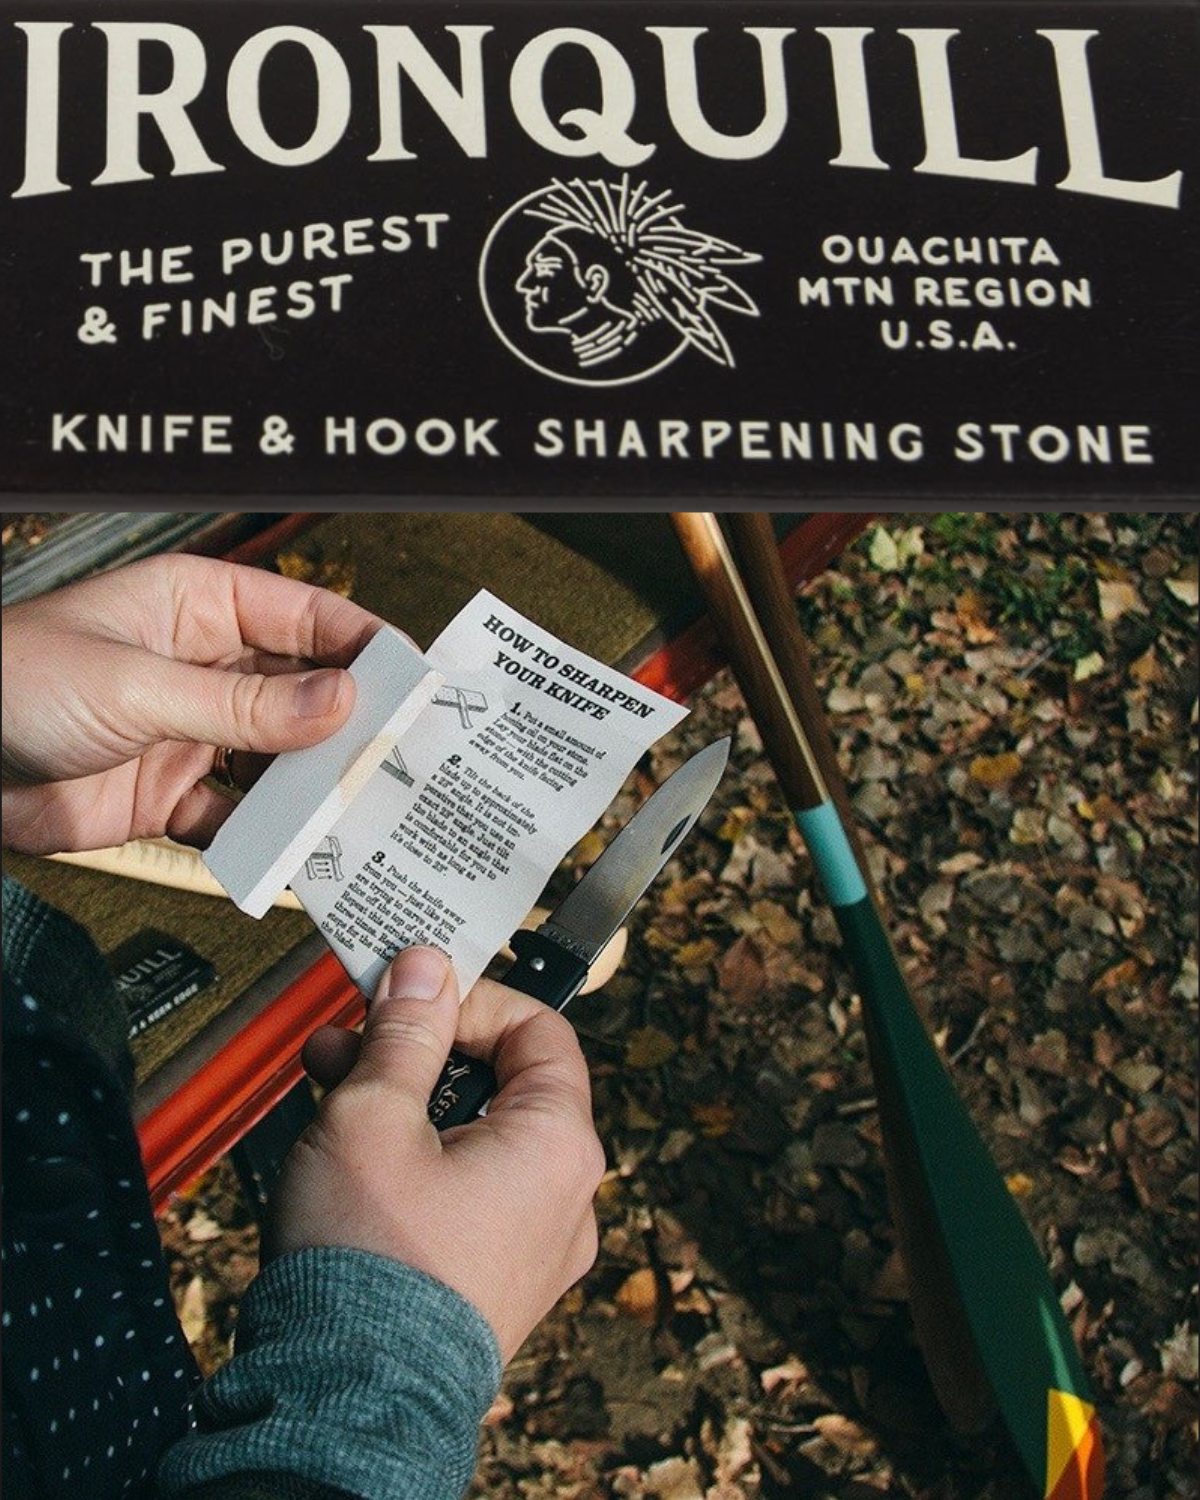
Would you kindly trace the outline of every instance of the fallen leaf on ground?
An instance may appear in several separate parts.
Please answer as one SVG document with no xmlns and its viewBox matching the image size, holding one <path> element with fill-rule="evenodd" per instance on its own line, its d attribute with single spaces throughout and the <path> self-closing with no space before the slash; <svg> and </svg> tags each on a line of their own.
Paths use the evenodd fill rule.
<svg viewBox="0 0 1200 1500">
<path fill-rule="evenodd" d="M 350 562 L 309 558 L 298 552 L 278 554 L 275 560 L 279 572 L 286 578 L 305 582 L 320 587 L 347 598 L 352 596 L 355 582 L 356 572 L 354 565 Z"/>
<path fill-rule="evenodd" d="M 630 1032 L 626 1044 L 626 1065 L 636 1069 L 648 1069 L 660 1066 L 676 1054 L 679 1045 L 668 1035 L 655 1027 L 643 1027 Z"/>
<path fill-rule="evenodd" d="M 690 1114 L 699 1127 L 703 1136 L 710 1139 L 720 1138 L 728 1133 L 735 1117 L 735 1111 L 733 1105 L 727 1101 L 718 1101 L 712 1104 L 698 1104 L 691 1106 Z"/>
<path fill-rule="evenodd" d="M 1130 958 L 1123 960 L 1104 971 L 1092 985 L 1091 991 L 1094 995 L 1108 993 L 1132 984 L 1138 978 L 1139 966 L 1135 959 Z"/>
<path fill-rule="evenodd" d="M 810 1380 L 810 1372 L 808 1366 L 795 1356 L 791 1354 L 783 1363 L 761 1370 L 759 1378 L 764 1392 L 769 1395 L 783 1387 L 793 1387 L 803 1385 Z"/>
<path fill-rule="evenodd" d="M 199 1340 L 205 1329 L 207 1321 L 207 1305 L 203 1279 L 197 1274 L 189 1281 L 177 1306 L 177 1315 L 185 1337 L 190 1345 Z"/>
<path fill-rule="evenodd" d="M 783 947 L 798 941 L 802 935 L 801 926 L 787 910 L 777 902 L 761 899 L 752 906 L 751 913 L 771 940 Z"/>
<path fill-rule="evenodd" d="M 741 936 L 732 944 L 720 961 L 717 972 L 720 989 L 738 1005 L 749 1005 L 761 996 L 766 981 L 766 970 L 757 947 L 749 936 Z"/>
<path fill-rule="evenodd" d="M 1113 1074 L 1132 1094 L 1142 1094 L 1152 1089 L 1162 1076 L 1162 1069 L 1152 1062 L 1136 1059 L 1125 1059 L 1116 1063 L 1111 1070 Z"/>
<path fill-rule="evenodd" d="M 675 953 L 675 961 L 680 969 L 701 969 L 712 963 L 720 951 L 717 944 L 709 937 L 682 944 Z"/>
<path fill-rule="evenodd" d="M 1145 606 L 1137 590 L 1131 583 L 1117 580 L 1100 580 L 1097 584 L 1101 617 L 1104 621 L 1114 622 L 1130 611 L 1145 613 Z"/>
<path fill-rule="evenodd" d="M 642 1267 L 630 1274 L 617 1290 L 614 1299 L 616 1306 L 625 1314 L 646 1326 L 652 1326 L 659 1320 L 662 1309 L 662 1290 L 659 1277 L 651 1267 Z"/>
<path fill-rule="evenodd" d="M 672 1457 L 651 1465 L 646 1472 L 646 1493 L 658 1500 L 705 1500 L 700 1474 L 695 1461 Z"/>
<path fill-rule="evenodd" d="M 1129 666 L 1130 676 L 1137 682 L 1143 685 L 1151 685 L 1162 680 L 1163 675 L 1153 644 Z"/>
<path fill-rule="evenodd" d="M 986 617 L 986 605 L 980 594 L 975 589 L 968 589 L 959 595 L 956 601 L 956 614 L 968 642 L 973 645 L 987 645 L 997 640 L 997 633 L 991 626 Z"/>
<path fill-rule="evenodd" d="M 1186 1383 L 1195 1384 L 1200 1376 L 1200 1338 L 1195 1330 L 1189 1327 L 1187 1323 L 1180 1323 L 1171 1337 L 1158 1345 L 1163 1373 Z"/>
<path fill-rule="evenodd" d="M 511 1396 L 502 1390 L 494 1400 L 482 1420 L 484 1426 L 501 1424 L 509 1420 L 516 1408 Z"/>
<path fill-rule="evenodd" d="M 838 1413 L 829 1413 L 817 1416 L 812 1423 L 822 1438 L 847 1453 L 862 1456 L 873 1453 L 877 1447 L 876 1440 L 869 1431 L 860 1424 Z"/>
<path fill-rule="evenodd" d="M 189 1240 L 198 1243 L 202 1243 L 218 1239 L 223 1233 L 222 1227 L 212 1218 L 202 1210 L 198 1209 L 189 1216 L 186 1225 L 186 1233 Z"/>
<path fill-rule="evenodd" d="M 593 829 L 584 835 L 570 855 L 571 862 L 576 866 L 587 867 L 594 863 L 606 846 L 606 841 L 597 829 Z"/>
</svg>

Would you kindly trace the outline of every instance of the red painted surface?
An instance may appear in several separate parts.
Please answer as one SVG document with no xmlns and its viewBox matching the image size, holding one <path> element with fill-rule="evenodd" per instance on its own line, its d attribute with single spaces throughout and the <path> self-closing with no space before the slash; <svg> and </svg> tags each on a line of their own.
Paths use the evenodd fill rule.
<svg viewBox="0 0 1200 1500">
<path fill-rule="evenodd" d="M 364 999 L 331 952 L 281 993 L 246 1028 L 139 1125 L 139 1138 L 152 1199 L 156 1208 L 226 1153 L 303 1076 L 299 1053 L 306 1038 L 321 1024 L 356 1025 L 364 1014 Z M 705 617 L 653 654 L 633 675 L 639 682 L 679 701 L 687 698 L 724 665 L 711 624 Z M 789 579 L 796 589 L 813 580 L 867 524 L 867 514 L 813 514 L 784 540 L 780 550 Z M 231 561 L 257 562 L 323 517 L 296 514 L 258 535 L 231 554 Z"/>
<path fill-rule="evenodd" d="M 225 554 L 225 560 L 236 563 L 256 564 L 278 552 L 283 545 L 327 518 L 324 513 L 292 513 L 282 517 L 280 521 L 257 533 Z"/>
<path fill-rule="evenodd" d="M 357 1025 L 364 1013 L 363 998 L 333 954 L 329 952 L 271 1002 L 199 1071 L 139 1124 L 138 1133 L 155 1209 L 232 1147 L 301 1077 L 300 1049 L 311 1032 L 322 1024 Z"/>
</svg>

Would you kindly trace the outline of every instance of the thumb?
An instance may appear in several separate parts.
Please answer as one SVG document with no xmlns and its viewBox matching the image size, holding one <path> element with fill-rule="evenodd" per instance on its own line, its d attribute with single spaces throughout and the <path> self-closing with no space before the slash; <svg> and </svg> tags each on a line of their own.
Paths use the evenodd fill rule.
<svg viewBox="0 0 1200 1500">
<path fill-rule="evenodd" d="M 424 1120 L 427 1105 L 453 1043 L 458 1021 L 458 984 L 446 955 L 432 947 L 416 947 L 400 951 L 383 977 L 367 1013 L 359 1059 L 347 1082 L 385 1083 L 391 1093 L 412 1102 Z"/>
<path fill-rule="evenodd" d="M 354 703 L 355 684 L 349 672 L 338 668 L 320 668 L 301 673 L 267 675 L 204 667 L 160 658 L 158 671 L 147 675 L 144 689 L 154 697 L 148 708 L 150 718 L 161 737 L 269 754 L 312 745 L 328 737 L 344 723 Z"/>
</svg>

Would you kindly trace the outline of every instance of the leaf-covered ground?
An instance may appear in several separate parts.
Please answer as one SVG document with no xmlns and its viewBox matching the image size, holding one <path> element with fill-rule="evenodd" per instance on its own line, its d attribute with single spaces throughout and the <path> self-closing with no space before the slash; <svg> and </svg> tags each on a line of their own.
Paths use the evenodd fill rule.
<svg viewBox="0 0 1200 1500">
<path fill-rule="evenodd" d="M 800 601 L 841 758 L 902 961 L 955 1081 L 1035 1234 L 1082 1350 L 1104 1425 L 1111 1495 L 1126 1500 L 1196 1496 L 1197 532 L 1192 516 L 888 516 Z M 633 918 L 630 954 L 614 982 L 572 1007 L 592 1066 L 596 1116 L 612 1168 L 600 1191 L 601 1257 L 514 1360 L 485 1426 L 474 1494 L 480 1500 L 735 1500 L 1016 1497 L 1028 1492 L 1002 1436 L 957 1439 L 940 1415 L 915 1345 L 888 1215 L 859 1004 L 839 955 L 837 935 L 734 683 L 718 677 L 556 878 L 566 886 L 652 786 L 702 743 L 732 731 L 733 764 L 701 827 Z M 226 1166 L 163 1218 L 182 1317 L 208 1367 L 225 1357 L 239 1297 L 255 1267 L 256 1233 Z"/>
</svg>

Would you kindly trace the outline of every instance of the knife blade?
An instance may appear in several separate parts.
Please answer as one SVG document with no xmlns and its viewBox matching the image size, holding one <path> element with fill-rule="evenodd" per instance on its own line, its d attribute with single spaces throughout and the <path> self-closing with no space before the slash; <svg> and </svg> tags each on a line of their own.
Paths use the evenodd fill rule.
<svg viewBox="0 0 1200 1500">
<path fill-rule="evenodd" d="M 592 964 L 696 822 L 717 787 L 729 758 L 730 740 L 726 737 L 699 751 L 673 773 L 637 810 L 561 903 L 537 929 L 517 931 L 510 940 L 516 959 L 500 982 L 561 1011 L 579 991 Z M 429 1100 L 429 1117 L 439 1131 L 477 1117 L 496 1090 L 496 1079 L 491 1066 L 454 1049 Z"/>
</svg>

